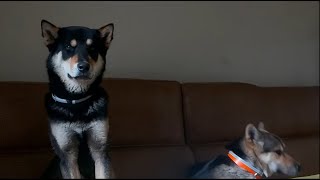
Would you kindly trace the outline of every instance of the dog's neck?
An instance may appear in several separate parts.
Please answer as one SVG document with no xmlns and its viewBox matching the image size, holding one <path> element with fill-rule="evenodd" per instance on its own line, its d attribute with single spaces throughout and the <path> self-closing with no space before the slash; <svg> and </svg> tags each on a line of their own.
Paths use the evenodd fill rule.
<svg viewBox="0 0 320 180">
<path fill-rule="evenodd" d="M 251 174 L 257 179 L 261 179 L 263 177 L 263 173 L 262 170 L 255 168 L 252 163 L 244 160 L 240 157 L 236 155 L 233 151 L 229 151 L 228 156 L 234 163 L 242 169 Z"/>
<path fill-rule="evenodd" d="M 251 150 L 247 148 L 244 140 L 242 139 L 244 138 L 238 138 L 240 139 L 236 140 L 229 145 L 228 144 L 227 149 L 231 151 L 245 161 L 249 163 L 255 168 L 262 171 L 263 173 L 265 172 L 264 169 L 258 159 L 255 154 L 250 151 Z"/>
</svg>

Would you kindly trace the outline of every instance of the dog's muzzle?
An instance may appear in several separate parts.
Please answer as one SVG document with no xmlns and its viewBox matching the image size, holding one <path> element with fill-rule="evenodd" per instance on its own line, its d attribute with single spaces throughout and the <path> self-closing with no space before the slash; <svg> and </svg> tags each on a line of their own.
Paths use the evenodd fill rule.
<svg viewBox="0 0 320 180">
<path fill-rule="evenodd" d="M 78 62 L 75 68 L 76 68 L 74 73 L 73 74 L 69 74 L 68 72 L 68 76 L 70 79 L 81 80 L 86 80 L 90 79 L 90 75 L 89 71 L 90 69 L 90 65 L 89 63 L 85 61 L 80 61 L 82 62 Z"/>
<path fill-rule="evenodd" d="M 77 67 L 80 73 L 87 73 L 88 72 L 90 68 L 90 64 L 86 62 L 79 62 L 77 65 Z"/>
</svg>

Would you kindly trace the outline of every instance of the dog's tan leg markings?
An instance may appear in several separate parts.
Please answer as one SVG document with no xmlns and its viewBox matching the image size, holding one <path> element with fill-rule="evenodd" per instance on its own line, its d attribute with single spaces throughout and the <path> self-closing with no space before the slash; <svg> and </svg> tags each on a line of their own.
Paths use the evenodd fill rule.
<svg viewBox="0 0 320 180">
<path fill-rule="evenodd" d="M 93 159 L 95 163 L 95 178 L 99 179 L 103 179 L 110 178 L 111 174 L 110 161 L 107 156 L 106 147 L 108 132 L 108 121 L 105 121 L 101 120 L 103 121 L 98 121 L 92 122 L 90 127 L 91 127 L 88 131 L 88 143 L 91 154 Z"/>
<path fill-rule="evenodd" d="M 103 179 L 108 178 L 105 176 L 104 169 L 103 165 L 101 161 L 97 161 L 96 163 L 95 161 L 95 175 L 96 179 Z"/>
<path fill-rule="evenodd" d="M 56 142 L 60 149 L 62 158 L 61 156 L 60 158 L 61 160 L 60 164 L 60 168 L 63 176 L 63 178 L 68 178 L 77 179 L 81 178 L 81 177 L 77 161 L 78 157 L 78 143 L 79 143 L 73 131 L 70 126 L 67 125 L 67 123 L 52 123 L 50 127 L 51 127 L 51 132 Z"/>
<path fill-rule="evenodd" d="M 71 169 L 70 174 L 70 178 L 73 179 L 79 179 L 81 178 L 81 174 L 80 173 L 77 161 L 77 157 L 78 157 L 77 155 L 78 153 L 74 155 L 71 155 L 70 159 L 68 160 L 70 163 L 70 167 Z"/>
</svg>

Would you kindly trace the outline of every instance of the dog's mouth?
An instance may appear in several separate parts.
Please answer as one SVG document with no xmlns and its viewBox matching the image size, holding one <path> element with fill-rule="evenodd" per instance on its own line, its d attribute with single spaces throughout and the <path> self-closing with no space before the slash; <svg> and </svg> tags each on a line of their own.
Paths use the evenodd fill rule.
<svg viewBox="0 0 320 180">
<path fill-rule="evenodd" d="M 82 74 L 75 76 L 74 77 L 69 74 L 68 73 L 68 77 L 71 79 L 80 80 L 87 80 L 92 79 L 88 76 L 90 75 L 84 74 Z"/>
</svg>

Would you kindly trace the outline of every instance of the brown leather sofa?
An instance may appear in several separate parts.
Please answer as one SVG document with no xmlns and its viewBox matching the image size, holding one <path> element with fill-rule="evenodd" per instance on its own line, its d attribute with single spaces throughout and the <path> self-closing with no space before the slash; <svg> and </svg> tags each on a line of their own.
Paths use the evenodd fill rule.
<svg viewBox="0 0 320 180">
<path fill-rule="evenodd" d="M 197 162 L 202 162 L 220 153 L 225 153 L 224 144 L 242 135 L 246 124 L 250 122 L 257 123 L 262 120 L 268 130 L 277 134 L 284 139 L 288 150 L 301 164 L 303 169 L 300 175 L 319 174 L 319 87 L 261 87 L 249 84 L 241 83 L 180 83 L 172 81 L 140 80 L 134 79 L 105 79 L 103 84 L 110 96 L 110 126 L 111 156 L 117 178 L 186 178 L 191 166 Z M 46 83 L 17 82 L 0 82 L 0 178 L 39 178 L 48 166 L 53 154 L 49 141 L 46 114 L 44 107 L 44 95 L 48 90 Z"/>
</svg>

